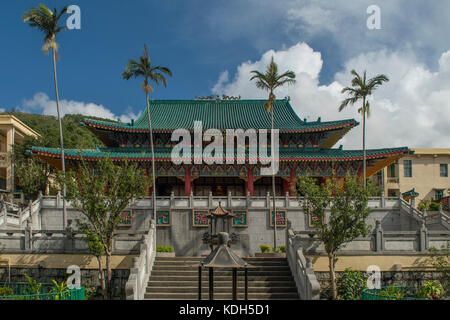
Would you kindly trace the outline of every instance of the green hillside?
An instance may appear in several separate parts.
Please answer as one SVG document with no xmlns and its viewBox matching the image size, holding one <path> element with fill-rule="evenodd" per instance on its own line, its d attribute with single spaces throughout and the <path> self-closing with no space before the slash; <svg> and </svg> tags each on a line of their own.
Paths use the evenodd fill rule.
<svg viewBox="0 0 450 320">
<path fill-rule="evenodd" d="M 81 125 L 80 123 L 86 116 L 78 114 L 66 114 L 62 120 L 64 139 L 64 147 L 68 149 L 77 148 L 85 149 L 88 148 L 95 148 L 96 145 L 103 146 L 102 142 L 92 133 Z M 39 144 L 46 147 L 59 147 L 59 130 L 57 117 L 45 115 L 17 112 L 5 112 L 1 114 L 9 114 L 13 115 L 19 119 L 42 136 L 42 138 Z M 93 117 L 88 117 L 91 118 L 106 121 L 112 121 L 108 119 Z"/>
</svg>

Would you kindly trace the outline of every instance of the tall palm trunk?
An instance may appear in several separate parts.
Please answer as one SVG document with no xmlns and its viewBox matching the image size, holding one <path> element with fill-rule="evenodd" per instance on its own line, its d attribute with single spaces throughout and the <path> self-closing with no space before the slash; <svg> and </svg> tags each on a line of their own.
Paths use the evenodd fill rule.
<svg viewBox="0 0 450 320">
<path fill-rule="evenodd" d="M 53 64 L 54 78 L 56 98 L 57 111 L 59 128 L 60 141 L 61 153 L 61 158 L 62 170 L 65 177 L 65 160 L 64 151 L 63 134 L 61 118 L 60 111 L 59 102 L 59 98 L 57 82 L 56 65 L 56 53 L 54 48 L 52 48 Z M 63 189 L 63 228 L 67 227 L 66 226 L 67 219 L 66 212 L 66 204 L 65 200 L 66 194 L 66 186 L 64 182 Z"/>
<path fill-rule="evenodd" d="M 271 144 L 272 164 L 272 184 L 273 202 L 274 222 L 274 249 L 278 248 L 277 247 L 277 237 L 276 239 L 277 231 L 277 217 L 276 212 L 275 193 L 276 189 L 275 188 L 275 173 L 273 169 L 275 159 L 274 154 L 274 134 L 273 129 L 274 131 L 274 105 L 272 102 L 271 111 Z M 272 92 L 271 90 L 270 97 L 272 97 Z"/>
<path fill-rule="evenodd" d="M 364 95 L 363 100 L 363 110 L 362 108 L 363 114 L 363 184 L 364 190 L 366 187 L 366 157 L 365 138 L 365 124 L 366 106 L 366 99 Z"/>
<path fill-rule="evenodd" d="M 153 209 L 153 219 L 156 219 L 156 186 L 155 179 L 156 181 L 155 174 L 155 159 L 154 154 L 153 137 L 151 121 L 149 103 L 149 95 L 147 91 L 146 95 L 147 101 L 147 110 L 149 126 L 149 136 L 151 149 L 152 163 L 152 189 Z"/>
</svg>

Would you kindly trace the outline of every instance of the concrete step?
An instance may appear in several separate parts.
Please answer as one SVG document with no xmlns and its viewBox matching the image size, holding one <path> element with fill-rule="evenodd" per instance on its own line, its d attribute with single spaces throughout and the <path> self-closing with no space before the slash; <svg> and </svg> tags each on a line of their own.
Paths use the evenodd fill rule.
<svg viewBox="0 0 450 320">
<path fill-rule="evenodd" d="M 198 276 L 198 270 L 169 270 L 152 270 L 151 275 L 160 276 L 168 276 L 172 275 L 183 276 Z M 281 271 L 277 270 L 248 270 L 248 276 L 292 276 L 290 270 Z M 214 277 L 219 276 L 231 276 L 233 272 L 229 271 L 218 271 L 221 269 L 215 269 L 214 272 Z M 237 274 L 239 276 L 244 276 L 244 271 L 238 271 Z M 202 275 L 208 276 L 206 272 L 202 272 Z"/>
<path fill-rule="evenodd" d="M 198 279 L 196 278 L 189 281 L 149 281 L 148 284 L 149 287 L 161 287 L 165 286 L 170 287 L 192 287 L 198 285 Z M 249 279 L 248 283 L 249 287 L 268 287 L 272 288 L 287 287 L 295 287 L 295 281 L 260 281 L 256 280 L 250 281 Z M 229 281 L 217 281 L 214 278 L 214 287 L 227 287 L 231 286 L 231 277 Z M 209 283 L 208 279 L 202 278 L 202 286 L 208 287 Z M 238 280 L 238 286 L 244 286 L 244 280 L 240 278 Z"/>
<path fill-rule="evenodd" d="M 153 300 L 198 300 L 198 293 L 192 294 L 194 293 L 147 293 L 144 295 L 144 299 Z M 293 300 L 298 300 L 298 295 L 295 293 L 249 293 L 248 296 L 249 300 L 270 300 L 274 299 Z M 232 293 L 214 293 L 214 300 L 232 300 Z M 209 300 L 209 292 L 202 293 L 202 300 Z M 238 292 L 237 297 L 240 301 L 244 299 L 244 293 Z"/>
<path fill-rule="evenodd" d="M 150 278 L 150 282 L 155 281 L 198 281 L 198 275 L 183 276 L 181 275 L 154 275 L 152 271 L 152 274 Z M 294 281 L 291 275 L 276 275 L 264 276 L 258 275 L 260 276 L 249 276 L 248 279 L 249 283 L 253 281 Z M 231 281 L 232 277 L 231 274 L 227 276 L 220 276 L 214 275 L 214 282 L 223 281 Z M 202 281 L 207 281 L 208 277 L 202 277 Z M 242 277 L 238 276 L 238 281 L 244 278 Z"/>
<path fill-rule="evenodd" d="M 198 300 L 198 266 L 206 257 L 157 257 L 154 264 L 145 294 L 145 299 L 164 300 Z M 243 259 L 256 268 L 248 269 L 248 280 L 249 300 L 298 299 L 297 289 L 286 258 L 262 257 L 246 257 Z M 232 269 L 214 269 L 214 300 L 232 300 Z M 202 299 L 209 300 L 209 273 L 207 269 L 202 269 Z M 240 269 L 237 273 L 238 277 L 238 299 L 244 299 L 244 270 Z"/>
<path fill-rule="evenodd" d="M 198 293 L 198 286 L 182 287 L 169 287 L 165 286 L 161 287 L 150 286 L 146 288 L 146 293 L 187 293 L 194 294 Z M 248 290 L 249 293 L 296 293 L 297 291 L 296 287 L 280 287 L 276 288 L 268 287 L 249 287 Z M 214 292 L 221 293 L 232 293 L 232 286 L 230 282 L 228 287 L 220 287 L 214 286 Z M 202 286 L 202 291 L 209 292 L 209 286 Z M 238 285 L 238 291 L 244 291 L 244 286 Z"/>
<path fill-rule="evenodd" d="M 163 270 L 168 271 L 189 271 L 196 270 L 198 273 L 198 266 L 180 265 L 174 265 L 169 264 L 165 265 L 154 265 L 152 270 L 157 271 Z M 275 266 L 269 265 L 271 266 L 256 266 L 248 270 L 248 272 L 263 271 L 286 271 L 290 272 L 289 266 Z M 232 269 L 224 268 L 216 269 L 215 268 L 214 272 L 224 271 L 231 272 Z M 208 274 L 208 270 L 203 269 L 201 273 Z M 239 270 L 237 272 L 243 272 L 245 271 Z"/>
<path fill-rule="evenodd" d="M 162 265 L 166 266 L 170 265 L 187 266 L 198 266 L 200 262 L 201 261 L 183 260 L 176 260 L 172 261 L 168 260 L 155 260 L 154 266 L 158 266 Z M 259 266 L 288 266 L 288 263 L 286 259 L 282 260 L 271 261 L 259 260 L 254 260 L 244 259 L 244 260 L 252 265 Z"/>
</svg>

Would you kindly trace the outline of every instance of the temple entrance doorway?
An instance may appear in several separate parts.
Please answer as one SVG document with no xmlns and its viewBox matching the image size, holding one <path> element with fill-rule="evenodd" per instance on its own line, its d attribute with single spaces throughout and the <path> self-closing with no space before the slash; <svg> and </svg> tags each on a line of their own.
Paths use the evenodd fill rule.
<svg viewBox="0 0 450 320">
<path fill-rule="evenodd" d="M 210 191 L 212 194 L 212 196 L 227 196 L 229 192 L 233 196 L 245 196 L 245 182 L 241 179 L 237 177 L 200 177 L 194 180 L 194 186 L 193 190 L 194 196 L 208 196 Z"/>
</svg>

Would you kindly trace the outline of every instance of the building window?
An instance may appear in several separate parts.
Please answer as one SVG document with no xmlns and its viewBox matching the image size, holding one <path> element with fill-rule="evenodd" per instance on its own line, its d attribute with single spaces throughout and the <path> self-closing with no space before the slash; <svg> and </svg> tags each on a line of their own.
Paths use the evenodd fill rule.
<svg viewBox="0 0 450 320">
<path fill-rule="evenodd" d="M 407 177 L 412 177 L 412 160 L 404 160 L 404 176 Z"/>
<path fill-rule="evenodd" d="M 440 164 L 440 176 L 443 177 L 448 177 L 448 164 Z"/>
<path fill-rule="evenodd" d="M 396 171 L 395 164 L 391 164 L 389 167 L 389 177 L 391 178 L 395 178 L 396 176 Z"/>
<path fill-rule="evenodd" d="M 438 201 L 443 198 L 443 191 L 445 190 L 435 190 L 435 201 Z"/>
</svg>

